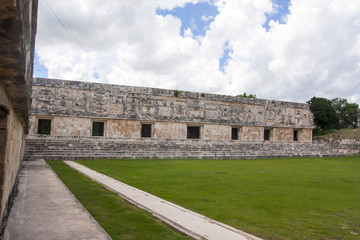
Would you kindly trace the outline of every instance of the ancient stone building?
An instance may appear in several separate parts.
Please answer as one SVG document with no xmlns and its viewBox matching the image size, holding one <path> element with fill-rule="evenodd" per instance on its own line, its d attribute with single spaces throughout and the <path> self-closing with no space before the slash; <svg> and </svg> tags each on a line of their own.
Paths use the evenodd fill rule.
<svg viewBox="0 0 360 240">
<path fill-rule="evenodd" d="M 34 47 L 37 16 L 37 0 L 0 0 L 0 106 L 0 208 L 0 215 L 2 227 L 7 213 L 9 203 L 14 194 L 15 185 L 22 159 L 25 147 L 25 136 L 28 131 L 29 105 L 29 101 L 33 68 Z"/>
<path fill-rule="evenodd" d="M 338 155 L 325 146 L 312 144 L 313 116 L 307 104 L 279 101 L 247 98 L 172 90 L 71 81 L 36 78 L 33 81 L 29 136 L 27 140 L 26 158 L 69 159 L 100 158 L 216 158 L 225 159 L 300 156 Z"/>
<path fill-rule="evenodd" d="M 313 117 L 307 104 L 257 99 L 242 98 L 229 96 L 149 88 L 123 86 L 37 78 L 33 81 L 31 113 L 30 120 L 31 126 L 29 134 L 34 135 L 67 136 L 80 136 L 84 137 L 99 136 L 106 138 L 140 139 L 144 138 L 157 139 L 190 139 L 228 141 L 257 142 L 294 142 L 307 143 L 312 141 Z"/>
</svg>

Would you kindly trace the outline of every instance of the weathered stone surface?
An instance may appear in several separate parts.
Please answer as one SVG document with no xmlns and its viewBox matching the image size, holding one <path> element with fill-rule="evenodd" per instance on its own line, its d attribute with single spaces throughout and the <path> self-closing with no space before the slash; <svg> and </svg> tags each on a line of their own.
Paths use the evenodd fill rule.
<svg viewBox="0 0 360 240">
<path fill-rule="evenodd" d="M 0 187 L 1 191 L 0 208 L 0 215 L 2 227 L 6 217 L 9 205 L 14 194 L 14 188 L 18 174 L 24 150 L 25 139 L 25 135 L 28 130 L 28 124 L 31 82 L 33 71 L 33 63 L 37 13 L 37 0 L 0 0 L 0 101 L 0 105 L 2 109 L 6 109 L 6 114 L 1 110 L 0 125 Z"/>
<path fill-rule="evenodd" d="M 244 159 L 304 156 L 337 156 L 355 152 L 347 148 L 340 148 L 321 143 L 312 143 L 313 116 L 307 104 L 257 99 L 238 98 L 230 96 L 182 92 L 175 96 L 175 91 L 171 90 L 101 84 L 38 78 L 33 81 L 31 128 L 27 141 L 26 158 L 30 160 L 40 158 L 64 160 L 106 158 L 152 158 L 223 159 Z M 37 134 L 38 119 L 51 119 L 51 132 L 50 136 Z M 100 137 L 92 137 L 92 124 L 99 121 L 104 123 L 104 135 Z M 187 138 L 188 126 L 199 127 L 199 139 L 193 140 Z M 141 137 L 142 124 L 151 125 L 151 133 L 149 137 Z M 231 140 L 232 128 L 237 128 L 238 139 Z M 269 139 L 265 140 L 265 128 L 269 134 Z M 295 141 L 295 132 L 298 133 Z"/>
<path fill-rule="evenodd" d="M 29 97 L 28 93 L 31 87 L 31 80 L 33 72 L 33 64 L 35 37 L 37 14 L 37 0 L 23 0 L 19 1 L 11 0 L 0 0 L 0 53 L 0 78 L 12 103 L 14 109 L 24 127 L 25 131 L 27 131 L 28 116 L 29 110 Z"/>
<path fill-rule="evenodd" d="M 0 119 L 0 173 L 1 195 L 0 208 L 2 217 L 7 215 L 7 208 L 9 200 L 11 197 L 18 173 L 24 151 L 25 135 L 23 125 L 18 116 L 14 110 L 12 103 L 7 94 L 4 86 L 0 81 L 0 106 L 6 106 L 8 110 L 8 114 Z"/>
<path fill-rule="evenodd" d="M 338 141 L 329 142 L 320 140 L 315 140 L 314 143 L 319 144 L 326 144 L 333 150 L 345 155 L 349 155 L 360 154 L 360 141 L 359 141 L 355 139 L 342 139 Z"/>
<path fill-rule="evenodd" d="M 189 92 L 182 92 L 175 98 L 173 90 L 123 86 L 93 83 L 36 78 L 33 83 L 31 114 L 42 115 L 65 116 L 75 116 L 112 119 L 124 119 L 156 121 L 169 121 L 199 123 L 209 123 L 235 125 L 244 125 L 274 127 L 303 128 L 313 128 L 313 117 L 307 104 L 277 101 L 258 99 L 241 98 L 229 96 L 210 94 L 203 96 L 199 93 Z"/>
<path fill-rule="evenodd" d="M 299 156 L 304 157 L 340 156 L 346 154 L 332 149 L 329 144 L 314 143 L 297 143 L 275 142 L 250 142 L 228 141 L 208 140 L 148 139 L 135 139 L 92 137 L 37 136 L 28 136 L 27 141 L 25 158 L 29 160 L 42 158 L 46 159 L 63 160 L 90 159 L 116 158 L 127 159 L 149 159 L 153 158 L 158 159 L 247 159 L 289 157 Z"/>
<path fill-rule="evenodd" d="M 191 92 L 181 92 L 176 96 L 175 91 L 171 90 L 125 86 L 36 78 L 33 82 L 30 135 L 37 135 L 38 119 L 48 118 L 52 120 L 51 135 L 56 136 L 83 136 L 88 137 L 92 135 L 92 121 L 104 121 L 104 137 L 119 138 L 141 138 L 141 123 L 152 124 L 151 137 L 155 139 L 187 139 L 187 126 L 198 126 L 200 130 L 200 139 L 207 140 L 231 141 L 231 127 L 239 128 L 239 141 L 264 141 L 264 128 L 269 129 L 271 133 L 270 141 L 293 142 L 294 129 L 299 132 L 298 142 L 312 142 L 313 116 L 307 104 L 257 99 L 240 98 L 229 96 L 210 94 L 203 94 Z"/>
</svg>

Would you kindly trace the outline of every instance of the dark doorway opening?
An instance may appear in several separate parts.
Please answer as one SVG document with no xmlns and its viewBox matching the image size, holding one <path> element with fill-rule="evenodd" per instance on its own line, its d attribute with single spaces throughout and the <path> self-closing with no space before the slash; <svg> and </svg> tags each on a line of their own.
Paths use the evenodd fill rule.
<svg viewBox="0 0 360 240">
<path fill-rule="evenodd" d="M 93 136 L 104 136 L 104 122 L 93 122 L 92 135 Z"/>
<path fill-rule="evenodd" d="M 200 127 L 188 126 L 187 137 L 189 139 L 200 139 Z"/>
<path fill-rule="evenodd" d="M 265 129 L 264 132 L 264 139 L 265 141 L 269 141 L 270 139 L 270 130 L 269 129 Z"/>
<path fill-rule="evenodd" d="M 238 131 L 239 133 L 238 128 L 232 128 L 232 132 L 231 137 L 232 140 L 238 140 Z"/>
<path fill-rule="evenodd" d="M 51 119 L 38 119 L 38 134 L 41 134 L 50 135 L 51 131 Z"/>
<path fill-rule="evenodd" d="M 298 141 L 298 130 L 294 130 L 293 133 L 293 141 Z"/>
<path fill-rule="evenodd" d="M 142 124 L 141 135 L 141 137 L 151 138 L 151 124 Z"/>
</svg>

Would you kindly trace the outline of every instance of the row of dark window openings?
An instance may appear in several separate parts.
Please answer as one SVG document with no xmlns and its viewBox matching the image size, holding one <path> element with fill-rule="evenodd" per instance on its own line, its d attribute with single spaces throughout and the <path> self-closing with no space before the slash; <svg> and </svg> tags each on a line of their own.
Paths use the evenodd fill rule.
<svg viewBox="0 0 360 240">
<path fill-rule="evenodd" d="M 51 119 L 38 119 L 38 134 L 41 134 L 50 135 L 51 129 Z M 93 122 L 92 129 L 92 136 L 104 136 L 104 122 Z"/>
<path fill-rule="evenodd" d="M 50 135 L 51 131 L 51 119 L 38 119 L 38 134 Z M 92 136 L 104 136 L 104 122 L 93 122 L 92 127 Z"/>
<path fill-rule="evenodd" d="M 51 120 L 49 119 L 39 119 L 38 124 L 38 134 L 45 134 L 50 135 L 51 127 Z M 92 136 L 104 136 L 104 122 L 93 122 L 92 131 Z M 200 127 L 196 126 L 188 126 L 187 137 L 189 139 L 200 139 Z M 151 133 L 151 128 L 152 124 L 142 124 L 141 129 L 141 137 L 147 138 L 151 138 L 152 134 Z M 239 128 L 232 128 L 231 135 L 231 139 L 234 140 L 239 140 Z M 269 129 L 265 129 L 264 132 L 264 140 L 269 142 L 270 138 L 271 130 Z M 298 130 L 294 130 L 293 133 L 293 141 L 298 141 L 298 139 L 299 135 Z"/>
<path fill-rule="evenodd" d="M 270 139 L 271 130 L 269 129 L 265 129 L 264 132 L 264 139 L 265 141 L 269 141 Z M 299 130 L 293 130 L 293 141 L 298 141 L 299 137 Z"/>
<path fill-rule="evenodd" d="M 51 129 L 51 120 L 49 119 L 38 119 L 38 134 L 41 134 L 50 135 Z M 104 136 L 104 122 L 95 122 L 95 120 L 92 124 L 92 136 Z M 188 130 L 187 137 L 190 139 L 199 139 L 200 137 L 200 127 L 198 127 L 188 126 Z M 147 138 L 151 138 L 152 136 L 152 132 L 151 128 L 152 124 L 142 124 L 141 129 L 141 137 Z"/>
<path fill-rule="evenodd" d="M 232 128 L 232 132 L 231 137 L 232 140 L 239 140 L 239 128 Z M 270 129 L 264 129 L 264 140 L 266 141 L 270 141 L 270 137 L 271 131 Z M 298 130 L 293 130 L 293 141 L 298 141 L 299 135 L 299 134 Z"/>
<path fill-rule="evenodd" d="M 189 139 L 200 139 L 200 127 L 194 126 L 188 126 L 187 137 Z M 141 133 L 141 137 L 151 138 L 151 124 L 142 124 Z"/>
</svg>

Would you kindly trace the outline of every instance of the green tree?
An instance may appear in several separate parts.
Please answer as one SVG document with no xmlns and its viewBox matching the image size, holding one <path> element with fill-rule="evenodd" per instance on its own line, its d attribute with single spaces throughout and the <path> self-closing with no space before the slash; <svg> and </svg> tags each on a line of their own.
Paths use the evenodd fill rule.
<svg viewBox="0 0 360 240">
<path fill-rule="evenodd" d="M 335 98 L 331 100 L 333 106 L 336 112 L 337 116 L 339 120 L 339 127 L 342 128 L 356 128 L 357 126 L 357 121 L 359 110 L 359 105 L 355 103 L 349 103 L 348 104 L 347 99 L 339 98 Z"/>
<path fill-rule="evenodd" d="M 256 94 L 251 94 L 247 95 L 246 91 L 245 93 L 237 95 L 236 97 L 240 97 L 251 98 L 256 98 Z"/>
<path fill-rule="evenodd" d="M 316 126 L 315 130 L 320 131 L 328 130 L 330 129 L 339 128 L 339 120 L 335 109 L 332 104 L 332 103 L 329 99 L 323 98 L 313 97 L 307 102 L 310 106 L 310 109 L 314 115 L 314 122 Z"/>
</svg>

